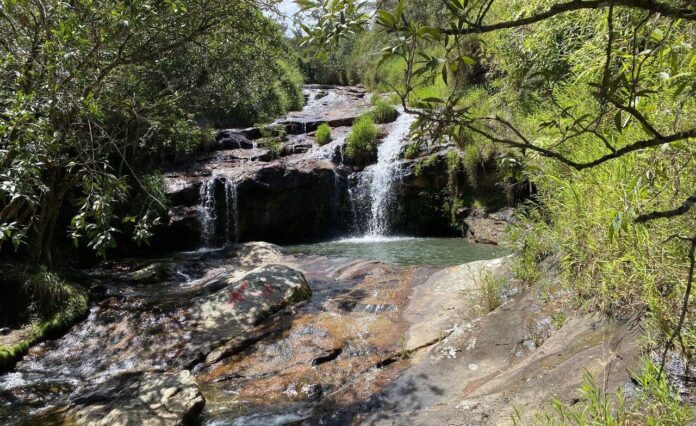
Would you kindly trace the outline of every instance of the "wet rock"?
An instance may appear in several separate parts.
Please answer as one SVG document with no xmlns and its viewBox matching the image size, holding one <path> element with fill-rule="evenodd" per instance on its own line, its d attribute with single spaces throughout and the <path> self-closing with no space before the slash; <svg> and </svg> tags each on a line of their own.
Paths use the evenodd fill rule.
<svg viewBox="0 0 696 426">
<path fill-rule="evenodd" d="M 154 263 L 145 267 L 126 274 L 125 279 L 139 283 L 153 283 L 166 281 L 171 276 L 171 269 L 170 265 L 159 263 Z"/>
<path fill-rule="evenodd" d="M 216 136 L 216 141 L 220 141 L 226 139 L 235 139 L 243 142 L 245 141 L 251 141 L 259 138 L 263 135 L 260 129 L 256 127 L 250 127 L 243 129 L 229 129 L 220 131 Z"/>
<path fill-rule="evenodd" d="M 228 149 L 230 150 L 218 151 L 218 158 L 223 161 L 244 161 L 249 162 L 256 161 L 267 162 L 273 160 L 273 153 L 268 149 Z"/>
<path fill-rule="evenodd" d="M 201 412 L 206 403 L 195 380 L 189 371 L 184 370 L 178 373 L 146 372 L 125 373 L 115 377 L 84 392 L 73 401 L 74 406 L 70 409 L 69 413 L 79 425 L 170 425 L 192 424 Z"/>
<path fill-rule="evenodd" d="M 173 179 L 167 180 L 167 184 L 165 188 L 166 193 L 171 205 L 180 206 L 194 206 L 199 202 L 201 181 L 199 179 L 191 178 L 182 178 L 180 179 Z"/>
<path fill-rule="evenodd" d="M 200 244 L 202 232 L 202 225 L 200 221 L 200 213 L 196 207 L 177 206 L 169 209 L 168 216 L 168 222 L 161 229 L 156 230 L 156 234 L 151 242 L 153 247 L 169 251 L 190 249 L 196 247 Z"/>
<path fill-rule="evenodd" d="M 250 327 L 256 325 L 265 318 L 286 306 L 309 299 L 312 292 L 303 274 L 295 269 L 282 265 L 267 265 L 253 271 L 237 282 L 229 284 L 224 290 L 197 300 L 190 310 L 192 318 L 200 318 L 202 329 L 210 331 L 216 334 L 222 334 L 232 326 Z"/>
<path fill-rule="evenodd" d="M 452 177 L 448 168 L 448 155 L 454 148 L 450 146 L 438 147 L 430 147 L 420 158 L 402 162 L 402 178 L 397 189 L 398 208 L 391 212 L 391 221 L 394 231 L 411 235 L 467 236 L 469 226 L 463 222 L 473 205 L 482 205 L 488 211 L 496 211 L 508 205 L 506 195 L 500 186 L 504 179 L 500 175 L 494 160 L 479 166 L 476 185 L 472 185 L 468 178 L 467 171 L 462 168 Z M 452 197 L 454 193 L 462 207 L 457 210 L 452 210 Z M 481 242 L 489 242 L 481 231 Z M 490 241 L 499 241 L 499 237 L 491 236 Z"/>
<path fill-rule="evenodd" d="M 4 336 L 9 335 L 12 331 L 13 330 L 8 327 L 4 327 L 0 328 L 0 335 Z"/>
<path fill-rule="evenodd" d="M 348 227 L 350 209 L 346 178 L 338 174 L 334 165 L 328 161 L 305 161 L 296 163 L 273 162 L 237 183 L 238 210 L 236 214 L 238 221 L 236 227 L 240 241 L 267 241 L 280 244 L 316 240 L 344 232 Z"/>
<path fill-rule="evenodd" d="M 220 150 L 243 149 L 249 149 L 253 148 L 253 144 L 248 137 L 241 133 L 237 133 L 233 131 L 225 131 L 218 133 L 215 144 L 213 146 L 213 150 Z"/>
</svg>

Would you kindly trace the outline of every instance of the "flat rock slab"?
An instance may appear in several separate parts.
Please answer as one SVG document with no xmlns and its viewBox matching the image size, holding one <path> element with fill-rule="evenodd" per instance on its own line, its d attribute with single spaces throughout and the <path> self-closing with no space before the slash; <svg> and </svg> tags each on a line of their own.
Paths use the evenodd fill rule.
<svg viewBox="0 0 696 426">
<path fill-rule="evenodd" d="M 151 426 L 159 426 L 189 424 L 193 423 L 204 407 L 205 401 L 195 380 L 189 371 L 184 370 L 178 373 L 150 372 L 140 372 L 124 373 L 94 387 L 74 401 L 74 405 L 68 412 L 77 425 L 120 426 L 140 425 Z"/>
<path fill-rule="evenodd" d="M 539 323 L 544 321 L 542 308 L 534 295 L 526 294 L 515 298 L 483 318 L 457 325 L 449 336 L 429 349 L 427 355 L 421 358 L 382 393 L 371 398 L 363 418 L 363 424 L 378 425 L 404 424 L 421 425 L 443 424 L 460 425 L 512 424 L 512 416 L 516 409 L 523 415 L 522 424 L 528 424 L 537 412 L 548 408 L 553 395 L 568 403 L 578 399 L 583 375 L 586 371 L 593 375 L 601 388 L 610 393 L 630 380 L 630 371 L 636 371 L 639 366 L 639 347 L 640 325 L 634 321 L 619 323 L 588 316 L 570 318 L 560 330 L 550 331 L 550 337 L 536 335 Z"/>
<path fill-rule="evenodd" d="M 404 318 L 412 324 L 408 331 L 407 350 L 413 350 L 443 337 L 455 326 L 475 317 L 470 306 L 467 302 L 478 290 L 478 284 L 485 270 L 499 274 L 505 263 L 505 258 L 473 262 L 444 269 L 435 273 L 423 284 L 415 288 L 409 305 L 404 314 Z"/>
</svg>

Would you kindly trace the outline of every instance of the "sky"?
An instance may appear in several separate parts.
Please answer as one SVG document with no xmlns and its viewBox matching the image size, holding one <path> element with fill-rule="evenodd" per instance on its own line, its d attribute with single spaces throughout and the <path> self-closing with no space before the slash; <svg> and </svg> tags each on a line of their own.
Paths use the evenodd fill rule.
<svg viewBox="0 0 696 426">
<path fill-rule="evenodd" d="M 285 22 L 290 28 L 292 21 L 292 15 L 298 11 L 298 6 L 294 2 L 294 0 L 283 0 L 278 9 L 288 17 Z"/>
</svg>

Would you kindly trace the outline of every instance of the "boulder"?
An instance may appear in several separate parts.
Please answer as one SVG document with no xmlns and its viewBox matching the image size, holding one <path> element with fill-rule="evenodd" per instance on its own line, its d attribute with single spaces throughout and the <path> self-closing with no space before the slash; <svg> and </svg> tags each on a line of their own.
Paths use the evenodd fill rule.
<svg viewBox="0 0 696 426">
<path fill-rule="evenodd" d="M 201 320 L 201 331 L 206 330 L 216 334 L 224 334 L 229 330 L 236 327 L 248 328 L 256 325 L 263 319 L 285 307 L 310 298 L 312 293 L 308 283 L 302 273 L 292 268 L 282 265 L 266 265 L 252 271 L 242 279 L 231 283 L 226 278 L 221 279 L 228 285 L 223 290 L 196 300 L 193 307 L 189 311 L 190 315 Z"/>
<path fill-rule="evenodd" d="M 156 426 L 192 424 L 201 412 L 205 404 L 204 398 L 195 380 L 189 371 L 185 370 L 178 373 L 150 372 L 133 372 L 123 373 L 93 387 L 74 400 L 74 406 L 68 411 L 78 425 L 149 425 Z"/>
<path fill-rule="evenodd" d="M 254 161 L 267 162 L 272 160 L 273 156 L 272 152 L 268 149 L 258 149 L 231 149 L 220 151 L 218 153 L 218 159 L 224 161 L 241 161 L 250 162 Z"/>
<path fill-rule="evenodd" d="M 244 134 L 227 131 L 218 134 L 215 143 L 212 150 L 246 149 L 250 149 L 253 147 L 253 143 Z"/>
</svg>

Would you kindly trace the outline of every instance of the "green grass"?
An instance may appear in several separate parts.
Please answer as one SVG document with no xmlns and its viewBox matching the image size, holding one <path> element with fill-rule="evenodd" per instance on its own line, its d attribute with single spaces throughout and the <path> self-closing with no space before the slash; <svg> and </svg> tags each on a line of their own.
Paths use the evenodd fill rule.
<svg viewBox="0 0 696 426">
<path fill-rule="evenodd" d="M 397 118 L 398 114 L 396 108 L 385 100 L 381 99 L 377 99 L 374 103 L 374 106 L 370 112 L 369 111 L 370 116 L 375 123 L 381 124 L 393 122 Z"/>
<path fill-rule="evenodd" d="M 375 159 L 377 147 L 377 138 L 378 130 L 371 117 L 366 115 L 358 118 L 353 125 L 351 132 L 347 139 L 345 152 L 348 157 L 355 162 L 356 165 L 361 166 L 367 165 Z"/>
<path fill-rule="evenodd" d="M 626 400 L 621 389 L 612 395 L 603 392 L 589 373 L 584 374 L 581 390 L 582 399 L 579 403 L 569 404 L 552 397 L 551 408 L 545 412 L 537 414 L 533 424 L 540 425 L 603 425 L 612 426 L 640 424 L 674 426 L 687 424 L 694 419 L 693 412 L 689 406 L 680 402 L 679 394 L 667 381 L 663 376 L 658 380 L 658 367 L 649 361 L 645 361 L 642 371 L 635 377 L 638 384 L 635 394 L 630 400 Z M 521 413 L 517 412 L 513 417 L 513 424 L 523 425 Z"/>
<path fill-rule="evenodd" d="M 322 146 L 327 144 L 332 141 L 332 134 L 331 127 L 326 123 L 322 123 L 316 131 L 315 137 L 316 143 Z"/>
</svg>

